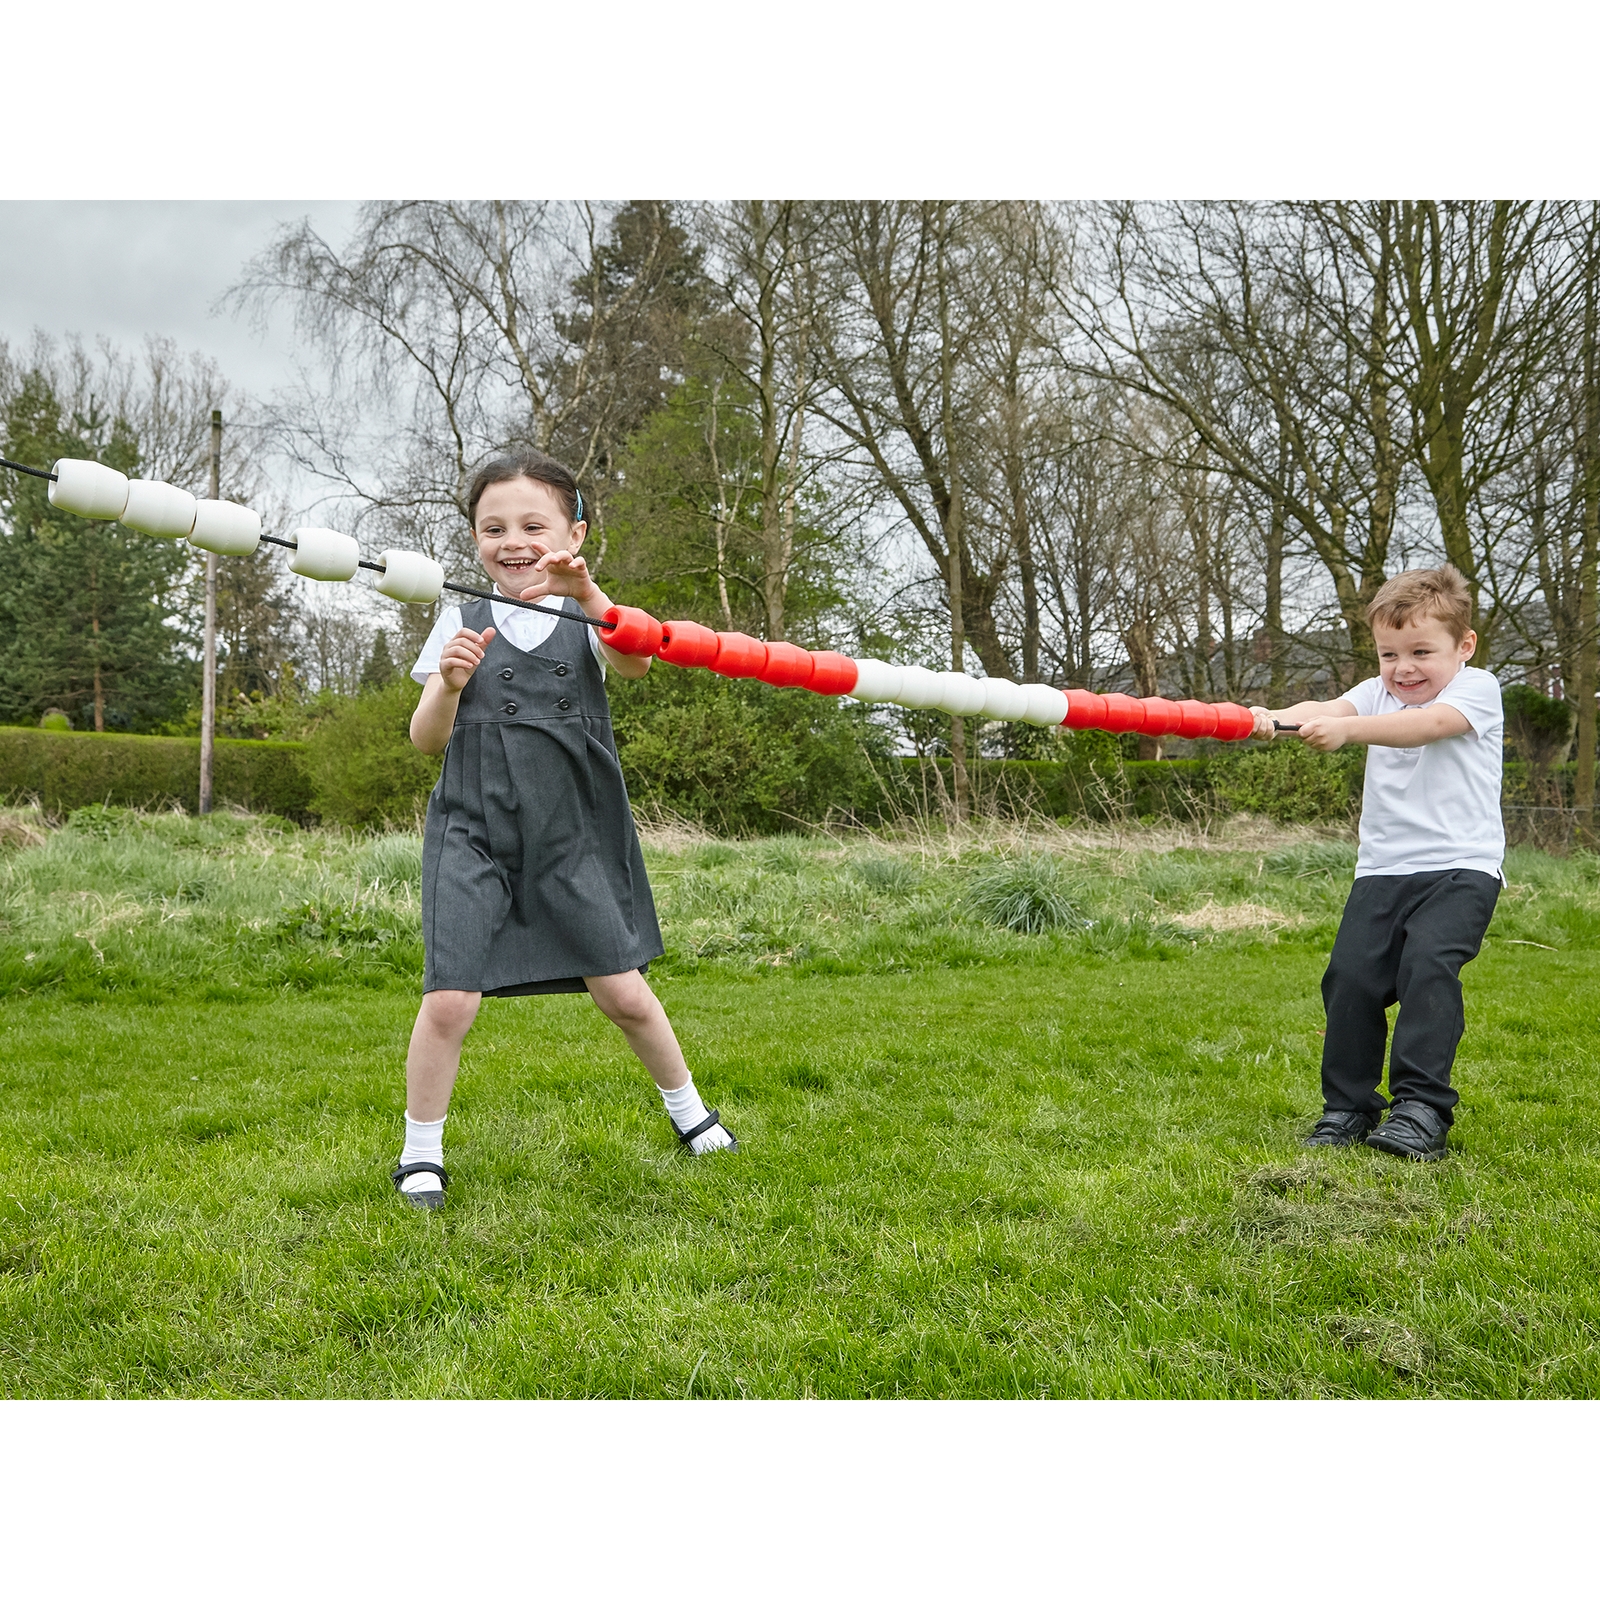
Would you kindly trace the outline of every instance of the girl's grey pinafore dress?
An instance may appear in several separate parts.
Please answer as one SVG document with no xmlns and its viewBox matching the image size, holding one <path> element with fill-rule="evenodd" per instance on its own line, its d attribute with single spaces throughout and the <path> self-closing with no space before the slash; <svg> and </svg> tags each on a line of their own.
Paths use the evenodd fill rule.
<svg viewBox="0 0 1600 1600">
<path fill-rule="evenodd" d="M 441 775 L 428 803 L 423 861 L 424 990 L 453 989 L 500 996 L 584 991 L 583 978 L 642 969 L 664 950 L 613 737 L 603 675 L 570 598 L 562 601 L 565 614 L 536 654 L 513 647 L 498 630 L 461 696 Z M 475 600 L 462 607 L 463 626 L 481 633 L 494 624 L 489 600 Z"/>
</svg>

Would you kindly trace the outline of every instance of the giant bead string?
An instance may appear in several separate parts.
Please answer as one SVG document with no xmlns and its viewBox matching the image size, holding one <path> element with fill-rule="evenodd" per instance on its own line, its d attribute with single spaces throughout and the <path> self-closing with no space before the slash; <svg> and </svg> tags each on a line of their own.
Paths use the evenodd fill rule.
<svg viewBox="0 0 1600 1600">
<path fill-rule="evenodd" d="M 1254 730 L 1253 714 L 1244 706 L 1062 689 L 856 658 L 829 651 L 811 652 L 784 641 L 764 642 L 738 632 L 717 632 L 691 621 L 660 621 L 636 607 L 612 606 L 600 619 L 574 618 L 600 630 L 604 643 L 621 654 L 656 657 L 672 664 L 868 702 L 1035 725 L 1225 740 L 1245 740 Z M 0 464 L 50 481 L 50 504 L 70 513 L 97 520 L 115 520 L 152 537 L 179 539 L 217 555 L 249 555 L 264 541 L 290 549 L 290 570 L 318 582 L 348 582 L 360 568 L 377 572 L 377 591 L 401 603 L 432 604 L 445 590 L 559 616 L 571 613 L 447 581 L 442 565 L 415 551 L 387 549 L 377 563 L 362 559 L 356 539 L 331 529 L 304 527 L 287 540 L 263 532 L 259 514 L 235 502 L 203 500 L 164 482 L 133 480 L 98 462 L 70 459 L 57 460 L 52 473 L 0 460 Z"/>
</svg>

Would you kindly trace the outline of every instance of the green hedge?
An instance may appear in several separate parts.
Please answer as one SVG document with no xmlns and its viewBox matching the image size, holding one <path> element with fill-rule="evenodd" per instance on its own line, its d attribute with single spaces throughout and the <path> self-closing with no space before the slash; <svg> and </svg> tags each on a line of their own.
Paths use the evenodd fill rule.
<svg viewBox="0 0 1600 1600">
<path fill-rule="evenodd" d="M 1201 812 L 1213 802 L 1213 765 L 1205 760 L 1135 761 L 1083 764 L 1072 761 L 1013 760 L 968 761 L 968 776 L 975 803 L 1011 817 L 1041 814 L 1053 818 L 1102 818 L 1119 815 L 1186 817 Z M 937 812 L 951 788 L 951 762 L 947 759 L 932 761 L 909 757 L 901 759 L 907 784 L 916 802 L 924 811 Z"/>
<path fill-rule="evenodd" d="M 304 765 L 310 784 L 312 809 L 325 820 L 360 827 L 414 824 L 426 808 L 427 800 L 442 765 L 442 757 L 425 755 L 410 742 L 409 724 L 422 690 L 406 678 L 342 701 L 317 726 L 307 741 Z"/>
<path fill-rule="evenodd" d="M 868 822 L 907 811 L 939 815 L 951 790 L 950 762 L 886 757 L 861 716 L 797 696 L 713 679 L 714 693 L 629 697 L 618 720 L 619 742 L 633 800 L 647 813 L 656 805 L 733 832 L 776 831 L 844 816 Z M 1294 742 L 1171 761 L 1119 761 L 1112 742 L 1076 737 L 1061 760 L 982 760 L 968 765 L 976 802 L 1009 816 L 1190 818 L 1221 811 L 1254 811 L 1281 821 L 1345 821 L 1360 797 L 1361 750 L 1323 757 Z M 411 747 L 405 728 L 418 693 L 408 681 L 349 700 L 320 724 L 307 743 L 218 739 L 214 772 L 216 801 L 309 822 L 317 818 L 357 826 L 410 823 L 425 804 L 440 763 Z M 198 783 L 198 739 L 0 728 L 0 800 L 38 799 L 53 816 L 93 803 L 194 809 Z M 1508 763 L 1507 799 L 1520 798 L 1518 764 Z"/>
<path fill-rule="evenodd" d="M 92 803 L 158 808 L 176 805 L 192 811 L 198 802 L 199 739 L 128 734 L 72 732 L 0 726 L 0 797 L 13 802 L 37 799 L 47 813 L 58 816 Z M 214 752 L 213 781 L 215 802 L 307 821 L 313 812 L 311 783 L 305 767 L 305 746 L 290 742 L 217 739 Z"/>
</svg>

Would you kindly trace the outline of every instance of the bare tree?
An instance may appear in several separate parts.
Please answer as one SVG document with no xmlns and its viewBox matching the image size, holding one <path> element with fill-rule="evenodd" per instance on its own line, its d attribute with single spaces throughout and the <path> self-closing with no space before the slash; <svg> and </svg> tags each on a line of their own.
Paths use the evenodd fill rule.
<svg viewBox="0 0 1600 1600">
<path fill-rule="evenodd" d="M 797 554 L 800 497 L 827 463 L 826 455 L 807 447 L 806 420 L 817 382 L 812 323 L 815 300 L 817 232 L 822 218 L 820 208 L 794 200 L 749 200 L 702 208 L 699 221 L 711 258 L 711 268 L 733 320 L 706 319 L 698 339 L 743 380 L 741 387 L 752 399 L 759 442 L 759 478 L 754 487 L 760 538 L 762 600 L 765 637 L 778 640 L 788 636 L 787 593 Z"/>
<path fill-rule="evenodd" d="M 580 478 L 591 482 L 635 420 L 641 381 L 657 403 L 665 379 L 652 338 L 652 320 L 678 241 L 665 207 L 651 202 L 628 213 L 640 226 L 620 241 L 607 233 L 619 213 L 588 204 L 416 201 L 368 204 L 347 247 L 336 250 L 306 222 L 289 229 L 249 265 L 232 294 L 234 304 L 259 311 L 285 301 L 328 364 L 327 383 L 306 382 L 275 410 L 280 435 L 294 462 L 385 524 L 440 558 L 470 559 L 463 535 L 466 489 L 483 456 L 516 441 L 563 451 Z"/>
</svg>

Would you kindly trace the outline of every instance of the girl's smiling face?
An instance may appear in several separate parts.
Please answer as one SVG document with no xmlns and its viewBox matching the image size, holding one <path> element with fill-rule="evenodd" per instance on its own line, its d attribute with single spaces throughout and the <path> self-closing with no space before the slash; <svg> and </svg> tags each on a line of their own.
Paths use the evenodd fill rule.
<svg viewBox="0 0 1600 1600">
<path fill-rule="evenodd" d="M 504 594 L 516 597 L 533 582 L 535 565 L 542 556 L 558 550 L 576 554 L 586 537 L 586 523 L 572 523 L 557 491 L 540 481 L 523 476 L 489 485 L 479 499 L 473 532 L 485 571 Z"/>
<path fill-rule="evenodd" d="M 1373 634 L 1379 657 L 1381 678 L 1386 688 L 1406 705 L 1426 705 L 1435 699 L 1457 674 L 1463 664 L 1472 656 L 1477 644 L 1475 632 L 1468 630 L 1458 643 L 1444 622 L 1434 617 L 1416 616 L 1402 628 L 1374 625 Z"/>
</svg>

